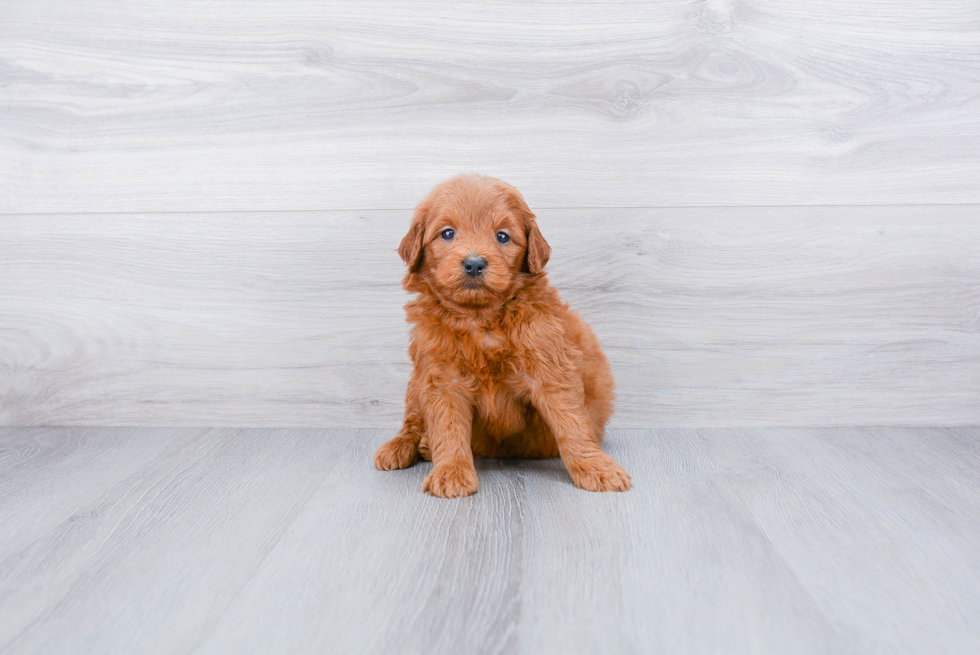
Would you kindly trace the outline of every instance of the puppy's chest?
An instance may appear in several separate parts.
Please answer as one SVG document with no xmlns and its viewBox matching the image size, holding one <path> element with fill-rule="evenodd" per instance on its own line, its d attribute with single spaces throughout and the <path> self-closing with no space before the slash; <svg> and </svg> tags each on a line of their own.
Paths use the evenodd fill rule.
<svg viewBox="0 0 980 655">
<path fill-rule="evenodd" d="M 487 380 L 507 375 L 514 368 L 515 358 L 514 348 L 506 333 L 500 330 L 488 329 L 476 325 L 462 334 L 459 341 L 460 349 L 460 355 L 466 366 L 475 377 Z"/>
<path fill-rule="evenodd" d="M 464 337 L 468 372 L 475 391 L 475 408 L 479 419 L 487 423 L 495 431 L 510 432 L 522 428 L 527 402 L 515 384 L 520 366 L 515 351 L 507 336 L 499 331 L 473 329 Z"/>
</svg>

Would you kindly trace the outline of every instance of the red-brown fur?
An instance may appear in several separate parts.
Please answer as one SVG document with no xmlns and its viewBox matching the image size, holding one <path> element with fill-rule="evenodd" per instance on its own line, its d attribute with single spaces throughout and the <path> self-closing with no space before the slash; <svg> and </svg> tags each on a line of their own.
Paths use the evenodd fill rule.
<svg viewBox="0 0 980 655">
<path fill-rule="evenodd" d="M 382 470 L 406 468 L 420 456 L 434 463 L 422 489 L 438 497 L 459 497 L 474 493 L 479 488 L 473 457 L 561 458 L 577 487 L 594 491 L 622 491 L 631 488 L 630 476 L 600 448 L 605 425 L 613 410 L 614 382 L 607 360 L 589 326 L 560 300 L 543 271 L 551 252 L 523 198 L 515 188 L 495 178 L 467 175 L 444 181 L 417 207 L 409 230 L 398 251 L 409 267 L 402 286 L 419 295 L 406 305 L 407 319 L 413 326 L 409 351 L 414 366 L 406 395 L 406 414 L 401 432 L 375 452 L 375 465 Z M 462 260 L 471 254 L 487 258 L 486 271 L 477 281 L 463 273 Z M 446 227 L 455 229 L 455 238 L 447 241 L 440 236 Z M 512 241 L 500 245 L 495 234 L 505 231 Z"/>
</svg>

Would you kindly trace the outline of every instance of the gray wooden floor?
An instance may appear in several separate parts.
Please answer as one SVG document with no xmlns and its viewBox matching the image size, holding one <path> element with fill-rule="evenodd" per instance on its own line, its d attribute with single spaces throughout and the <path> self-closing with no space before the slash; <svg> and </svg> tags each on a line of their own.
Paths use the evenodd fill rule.
<svg viewBox="0 0 980 655">
<path fill-rule="evenodd" d="M 627 494 L 597 495 L 575 490 L 558 462 L 481 461 L 479 494 L 457 501 L 436 500 L 419 491 L 428 464 L 389 474 L 373 470 L 370 454 L 391 432 L 382 430 L 121 428 L 0 428 L 0 648 L 4 653 L 279 652 L 770 653 L 976 653 L 980 645 L 980 428 L 772 429 L 672 429 L 613 431 L 607 447 L 632 473 L 636 488 Z"/>
</svg>

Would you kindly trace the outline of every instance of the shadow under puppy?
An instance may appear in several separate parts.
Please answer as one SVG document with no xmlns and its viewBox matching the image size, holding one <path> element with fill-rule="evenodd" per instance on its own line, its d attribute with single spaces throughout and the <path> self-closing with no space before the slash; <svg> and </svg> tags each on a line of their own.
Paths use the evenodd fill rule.
<svg viewBox="0 0 980 655">
<path fill-rule="evenodd" d="M 473 457 L 544 458 L 560 456 L 576 487 L 593 491 L 625 491 L 632 487 L 630 476 L 600 448 L 605 425 L 613 409 L 614 381 L 607 361 L 591 328 L 562 302 L 543 271 L 551 253 L 524 199 L 514 187 L 497 179 L 469 174 L 440 183 L 416 209 L 408 234 L 403 239 L 398 252 L 409 267 L 402 286 L 419 295 L 405 306 L 408 321 L 413 324 L 409 352 L 414 366 L 407 391 L 404 423 L 398 435 L 376 450 L 375 465 L 382 470 L 406 468 L 420 456 L 434 463 L 422 489 L 437 497 L 469 496 L 479 488 Z"/>
</svg>

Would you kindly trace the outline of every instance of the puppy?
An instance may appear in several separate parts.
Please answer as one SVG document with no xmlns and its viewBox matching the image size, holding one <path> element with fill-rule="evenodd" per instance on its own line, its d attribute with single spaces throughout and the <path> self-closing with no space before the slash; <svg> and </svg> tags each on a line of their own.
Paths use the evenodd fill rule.
<svg viewBox="0 0 980 655">
<path fill-rule="evenodd" d="M 377 449 L 374 462 L 380 470 L 406 469 L 420 456 L 434 463 L 422 489 L 435 496 L 450 498 L 470 495 L 479 489 L 473 457 L 546 458 L 560 456 L 576 487 L 593 491 L 623 491 L 632 488 L 630 476 L 600 448 L 606 422 L 613 409 L 614 383 L 608 363 L 591 328 L 562 302 L 543 271 L 551 251 L 522 195 L 513 187 L 495 178 L 467 174 L 440 183 L 416 209 L 410 228 L 398 251 L 409 267 L 402 286 L 418 296 L 406 304 L 407 320 L 413 324 L 409 349 L 413 369 L 407 391 L 404 424 L 397 436 Z"/>
</svg>

